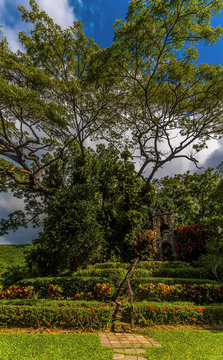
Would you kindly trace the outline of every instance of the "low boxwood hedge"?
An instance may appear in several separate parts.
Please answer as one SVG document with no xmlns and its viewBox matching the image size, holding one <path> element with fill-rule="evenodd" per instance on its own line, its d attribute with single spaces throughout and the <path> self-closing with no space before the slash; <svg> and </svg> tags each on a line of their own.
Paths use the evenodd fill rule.
<svg viewBox="0 0 223 360">
<path fill-rule="evenodd" d="M 183 325 L 199 325 L 206 324 L 210 325 L 223 324 L 223 305 L 201 306 L 196 306 L 187 304 L 183 305 L 176 304 L 172 303 L 159 303 L 141 302 L 134 304 L 134 311 L 133 316 L 135 320 L 135 324 L 142 327 L 147 326 L 163 324 L 176 325 L 182 324 Z M 130 312 L 129 310 L 129 306 L 127 306 L 124 311 L 125 317 L 129 320 L 129 316 Z"/>
<path fill-rule="evenodd" d="M 120 284 L 124 278 L 127 272 L 125 269 L 121 268 L 110 268 L 100 269 L 96 269 L 92 268 L 94 269 L 89 269 L 79 270 L 73 273 L 73 276 L 78 278 L 83 277 L 95 277 L 103 279 L 107 279 L 108 285 L 113 284 L 116 286 L 120 285 Z"/>
<path fill-rule="evenodd" d="M 56 306 L 30 306 L 24 305 L 20 306 L 8 305 L 0 305 L 0 326 L 5 327 L 35 327 L 33 328 L 44 327 L 50 328 L 54 327 L 73 329 L 79 329 L 87 331 L 96 330 L 102 330 L 107 328 L 110 324 L 111 317 L 113 312 L 113 308 L 105 305 L 101 306 L 91 306 L 89 303 L 88 307 L 78 306 L 71 307 L 69 306 L 60 307 Z"/>
<path fill-rule="evenodd" d="M 40 306 L 32 305 L 0 305 L 0 326 L 5 327 L 31 327 L 35 328 L 42 327 L 52 328 L 54 327 L 86 331 L 97 330 L 102 330 L 110 328 L 112 315 L 114 308 L 110 306 L 103 304 L 102 305 L 89 303 L 88 306 L 82 306 L 79 303 L 75 306 L 72 301 L 72 306 L 55 306 L 52 304 L 41 304 Z M 134 311 L 132 315 L 135 320 L 135 324 L 142 327 L 157 324 L 166 324 L 175 325 L 180 324 L 185 325 L 198 324 L 196 325 L 206 324 L 210 325 L 223 324 L 223 306 L 219 305 L 205 306 L 194 306 L 193 304 L 169 303 L 140 302 L 134 304 Z M 126 304 L 122 314 L 130 322 L 130 304 Z"/>
</svg>

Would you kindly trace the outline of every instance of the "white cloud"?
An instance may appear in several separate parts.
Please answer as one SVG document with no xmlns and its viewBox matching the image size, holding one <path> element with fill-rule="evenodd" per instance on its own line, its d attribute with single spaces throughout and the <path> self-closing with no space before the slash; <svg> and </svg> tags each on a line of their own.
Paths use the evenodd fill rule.
<svg viewBox="0 0 223 360">
<path fill-rule="evenodd" d="M 30 9 L 29 2 L 28 0 L 0 0 L 0 25 L 3 25 L 2 32 L 6 36 L 9 43 L 9 48 L 13 51 L 21 50 L 22 49 L 21 45 L 18 40 L 18 33 L 23 30 L 28 30 L 30 27 L 30 25 L 24 23 L 19 19 L 15 17 L 16 10 L 19 5 L 23 6 L 28 9 Z M 37 0 L 40 9 L 46 11 L 49 16 L 59 25 L 63 28 L 73 25 L 73 21 L 77 20 L 74 12 L 74 8 L 69 4 L 69 0 Z M 78 0 L 80 6 L 82 6 L 82 1 Z M 11 14 L 9 11 L 10 8 Z M 14 12 L 11 10 L 14 9 Z"/>
<path fill-rule="evenodd" d="M 65 28 L 71 25 L 72 25 L 73 21 L 77 20 L 75 15 L 74 12 L 74 8 L 69 5 L 68 0 L 37 0 L 37 2 L 41 9 L 45 10 L 50 17 L 59 25 L 63 28 Z M 81 4 L 80 0 L 79 3 Z"/>
</svg>

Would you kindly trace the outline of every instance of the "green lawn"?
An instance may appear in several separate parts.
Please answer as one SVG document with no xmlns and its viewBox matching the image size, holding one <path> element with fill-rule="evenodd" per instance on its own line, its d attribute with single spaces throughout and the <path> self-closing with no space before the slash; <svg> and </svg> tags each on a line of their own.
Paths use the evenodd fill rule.
<svg viewBox="0 0 223 360">
<path fill-rule="evenodd" d="M 0 334 L 0 360 L 8 360 L 27 359 L 38 360 L 61 360 L 65 359 L 70 360 L 112 360 L 113 349 L 105 348 L 100 346 L 98 335 L 80 334 L 62 334 L 58 335 L 28 334 Z M 164 345 L 160 348 L 147 348 L 147 354 L 142 356 L 150 360 L 223 360 L 223 331 L 199 330 L 154 330 L 152 331 L 142 331 L 142 333 L 149 335 Z"/>
<path fill-rule="evenodd" d="M 215 330 L 217 331 L 209 330 L 161 330 L 157 331 L 155 330 L 153 331 L 145 331 L 142 333 L 147 334 L 162 344 L 162 348 L 149 348 L 147 354 L 149 360 L 219 360 L 223 360 L 223 331 Z"/>
<path fill-rule="evenodd" d="M 81 335 L 77 334 L 44 335 L 40 334 L 36 335 L 26 334 L 0 334 L 0 360 L 7 360 L 27 359 L 38 360 L 62 360 L 66 359 L 79 360 L 112 360 L 113 349 L 109 349 L 101 347 L 98 336 L 85 334 Z"/>
</svg>

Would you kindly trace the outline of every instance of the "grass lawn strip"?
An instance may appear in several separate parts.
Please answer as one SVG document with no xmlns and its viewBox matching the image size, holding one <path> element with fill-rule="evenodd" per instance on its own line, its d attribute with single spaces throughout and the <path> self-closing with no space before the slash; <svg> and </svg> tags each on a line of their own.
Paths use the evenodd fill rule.
<svg viewBox="0 0 223 360">
<path fill-rule="evenodd" d="M 3 360 L 22 360 L 26 359 L 39 360 L 59 360 L 63 359 L 72 360 L 112 360 L 114 352 L 114 348 L 106 348 L 101 346 L 97 335 L 93 334 L 61 334 L 57 335 L 47 334 L 4 334 L 0 333 L 0 359 Z M 223 360 L 223 331 L 209 330 L 144 330 L 139 333 L 151 337 L 162 345 L 162 347 L 150 347 L 145 348 L 147 352 L 141 355 L 148 360 Z"/>
<path fill-rule="evenodd" d="M 148 331 L 142 331 L 143 334 L 148 335 L 157 341 L 162 344 L 162 348 L 154 348 L 156 347 L 147 348 L 147 359 L 152 360 L 222 360 L 223 358 L 223 330 L 177 330 L 173 331 L 169 330 L 150 330 Z"/>
<path fill-rule="evenodd" d="M 18 334 L 0 334 L 0 359 L 9 360 L 13 359 L 16 360 L 20 359 L 24 360 L 28 359 L 37 360 L 60 360 L 64 359 L 81 360 L 111 360 L 113 355 L 113 348 L 103 348 L 100 344 L 98 335 L 81 334 L 83 335 L 76 334 L 44 335 Z"/>
</svg>

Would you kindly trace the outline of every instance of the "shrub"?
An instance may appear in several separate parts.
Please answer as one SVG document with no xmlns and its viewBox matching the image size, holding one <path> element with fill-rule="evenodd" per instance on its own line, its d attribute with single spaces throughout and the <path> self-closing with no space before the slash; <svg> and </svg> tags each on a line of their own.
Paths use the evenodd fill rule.
<svg viewBox="0 0 223 360">
<path fill-rule="evenodd" d="M 170 304 L 166 303 L 162 304 L 150 303 L 145 302 L 143 303 L 134 303 L 134 311 L 133 315 L 135 320 L 135 324 L 139 326 L 150 326 L 154 324 L 165 324 L 174 325 L 178 324 L 191 325 L 195 324 L 199 325 L 204 324 L 214 325 L 219 324 L 223 324 L 223 306 L 200 306 L 184 305 Z M 129 319 L 130 310 L 128 305 L 124 311 L 124 315 Z"/>
<path fill-rule="evenodd" d="M 158 254 L 157 239 L 155 232 L 151 230 L 142 230 L 135 239 L 134 243 L 133 244 L 133 249 L 136 256 L 146 256 L 150 258 L 150 259 L 154 259 L 157 255 Z"/>
<path fill-rule="evenodd" d="M 60 286 L 52 284 L 49 284 L 48 289 L 48 297 L 51 299 L 60 299 L 63 292 Z"/>
<path fill-rule="evenodd" d="M 198 260 L 198 257 L 205 252 L 205 244 L 208 238 L 212 234 L 209 230 L 205 228 L 203 224 L 197 224 L 193 223 L 190 225 L 186 225 L 179 228 L 175 230 L 176 242 L 176 248 L 180 258 L 180 260 L 187 261 L 189 262 Z"/>
<path fill-rule="evenodd" d="M 3 288 L 0 288 L 0 295 L 0 299 L 17 299 L 19 298 L 30 299 L 33 297 L 34 287 L 32 286 L 26 286 L 26 287 L 18 285 L 13 285 L 8 288 L 10 289 L 4 290 L 6 291 L 1 290 Z"/>
<path fill-rule="evenodd" d="M 91 292 L 93 293 L 95 285 L 98 283 L 105 283 L 111 286 L 113 293 L 113 288 L 108 279 L 104 278 L 96 277 L 49 277 L 51 278 L 46 278 L 24 279 L 19 281 L 19 284 L 23 286 L 32 285 L 38 293 L 40 297 L 48 297 L 48 291 L 49 285 L 53 283 L 53 284 L 58 286 L 62 289 L 64 297 L 74 297 L 78 293 L 82 292 L 86 293 Z"/>
<path fill-rule="evenodd" d="M 94 288 L 94 292 L 98 298 L 102 299 L 103 300 L 108 298 L 109 296 L 110 298 L 111 292 L 111 287 L 106 285 L 107 284 L 103 284 L 97 283 L 95 287 Z"/>
<path fill-rule="evenodd" d="M 29 271 L 26 266 L 22 266 L 16 265 L 18 266 L 13 266 L 8 268 L 2 275 L 1 273 L 3 287 L 6 288 L 14 284 L 20 280 L 29 276 L 30 276 Z"/>
<path fill-rule="evenodd" d="M 156 284 L 162 283 L 171 285 L 176 284 L 206 284 L 206 283 L 219 285 L 219 282 L 214 280 L 205 279 L 201 279 L 177 278 L 173 278 L 155 277 L 145 277 L 141 278 L 132 278 L 131 280 L 131 284 L 133 289 L 136 290 L 139 284 L 151 283 Z"/>
<path fill-rule="evenodd" d="M 88 331 L 95 330 L 101 330 L 105 329 L 110 325 L 110 321 L 113 310 L 113 308 L 106 306 L 100 306 L 96 307 L 95 305 L 86 307 L 71 307 L 67 306 L 63 307 L 53 306 L 26 306 L 0 305 L 0 324 L 9 327 L 35 327 L 33 328 L 42 327 L 53 328 L 53 327 L 73 329 L 79 329 Z"/>
<path fill-rule="evenodd" d="M 113 262 L 107 262 L 105 263 L 97 263 L 92 266 L 92 265 L 87 268 L 90 269 L 99 269 L 116 268 L 122 268 L 127 269 L 131 266 L 127 263 Z"/>
<path fill-rule="evenodd" d="M 73 273 L 74 276 L 79 278 L 82 277 L 97 277 L 102 279 L 106 279 L 106 281 L 99 281 L 99 283 L 105 282 L 110 285 L 112 284 L 116 286 L 120 285 L 126 274 L 126 270 L 122 268 L 106 268 L 104 269 L 91 269 L 79 270 Z"/>
<path fill-rule="evenodd" d="M 203 304 L 215 302 L 223 302 L 223 285 L 201 284 L 203 285 L 193 284 L 195 285 L 187 284 L 178 284 L 170 285 L 162 283 L 156 284 L 149 283 L 147 284 L 139 284 L 136 294 L 137 298 L 141 300 L 149 300 L 164 301 L 162 300 L 171 301 L 191 301 L 195 302 L 199 304 Z"/>
</svg>

